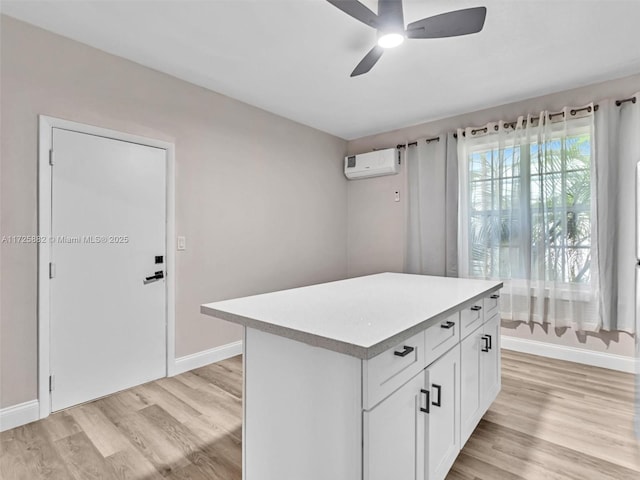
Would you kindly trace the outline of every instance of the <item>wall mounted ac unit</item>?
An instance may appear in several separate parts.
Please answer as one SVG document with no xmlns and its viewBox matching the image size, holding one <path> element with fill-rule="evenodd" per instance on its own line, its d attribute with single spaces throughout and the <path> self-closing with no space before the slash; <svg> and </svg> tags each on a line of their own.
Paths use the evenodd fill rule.
<svg viewBox="0 0 640 480">
<path fill-rule="evenodd" d="M 345 176 L 349 179 L 356 179 L 388 175 L 398 174 L 400 170 L 401 151 L 396 148 L 392 148 L 351 156 L 345 157 L 345 164 L 344 168 Z"/>
</svg>

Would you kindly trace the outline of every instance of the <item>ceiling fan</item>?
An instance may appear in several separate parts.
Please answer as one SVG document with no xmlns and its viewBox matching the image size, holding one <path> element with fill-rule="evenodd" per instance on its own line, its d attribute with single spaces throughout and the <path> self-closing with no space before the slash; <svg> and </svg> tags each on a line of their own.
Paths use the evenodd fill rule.
<svg viewBox="0 0 640 480">
<path fill-rule="evenodd" d="M 378 0 L 378 14 L 373 12 L 358 0 L 326 0 L 331 4 L 356 19 L 376 29 L 378 33 L 378 43 L 365 56 L 352 72 L 351 77 L 357 76 L 369 72 L 381 57 L 385 49 L 395 47 L 403 43 L 405 38 L 416 39 L 427 39 L 451 37 L 476 33 L 482 30 L 486 15 L 486 7 L 476 7 L 453 11 L 425 18 L 408 24 L 405 30 L 402 0 Z"/>
</svg>

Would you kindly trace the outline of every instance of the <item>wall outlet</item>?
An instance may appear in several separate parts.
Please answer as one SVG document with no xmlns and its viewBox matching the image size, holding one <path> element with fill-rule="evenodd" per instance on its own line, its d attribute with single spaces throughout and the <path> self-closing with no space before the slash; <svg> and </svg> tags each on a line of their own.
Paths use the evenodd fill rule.
<svg viewBox="0 0 640 480">
<path fill-rule="evenodd" d="M 178 236 L 177 239 L 177 249 L 178 251 L 182 251 L 186 250 L 186 237 L 182 236 Z"/>
</svg>

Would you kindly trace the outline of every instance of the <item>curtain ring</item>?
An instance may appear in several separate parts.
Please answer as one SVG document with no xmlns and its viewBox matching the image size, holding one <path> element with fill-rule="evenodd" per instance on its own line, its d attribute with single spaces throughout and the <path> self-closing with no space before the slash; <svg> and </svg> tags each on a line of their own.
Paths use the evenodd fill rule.
<svg viewBox="0 0 640 480">
<path fill-rule="evenodd" d="M 591 113 L 593 107 L 589 106 L 584 108 L 578 109 L 572 109 L 570 112 L 571 115 L 574 116 L 578 113 L 577 112 L 585 110 L 589 113 Z"/>
</svg>

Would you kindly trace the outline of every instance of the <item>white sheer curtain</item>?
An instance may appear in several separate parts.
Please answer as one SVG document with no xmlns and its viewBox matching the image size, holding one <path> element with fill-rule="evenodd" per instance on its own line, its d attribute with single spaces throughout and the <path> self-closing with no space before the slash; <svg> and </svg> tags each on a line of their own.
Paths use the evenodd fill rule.
<svg viewBox="0 0 640 480">
<path fill-rule="evenodd" d="M 501 314 L 504 319 L 550 323 L 556 327 L 570 327 L 586 331 L 597 331 L 601 325 L 601 302 L 597 234 L 598 210 L 597 195 L 591 195 L 597 187 L 595 180 L 594 129 L 593 104 L 578 108 L 565 108 L 559 116 L 542 111 L 538 116 L 521 117 L 514 123 L 490 123 L 483 128 L 458 130 L 459 205 L 459 233 L 458 240 L 460 276 L 499 279 L 505 283 L 501 301 Z"/>
<path fill-rule="evenodd" d="M 407 243 L 405 259 L 405 272 L 430 275 L 455 276 L 457 263 L 457 179 L 456 166 L 457 160 L 456 141 L 452 133 L 428 140 L 424 139 L 418 140 L 415 145 L 408 147 L 406 156 L 408 196 Z"/>
<path fill-rule="evenodd" d="M 598 191 L 609 193 L 600 196 L 601 213 L 597 236 L 601 239 L 599 253 L 602 291 L 603 329 L 625 331 L 631 333 L 637 332 L 635 314 L 635 274 L 636 254 L 635 249 L 636 207 L 635 202 L 636 180 L 636 165 L 640 160 L 640 92 L 631 97 L 636 98 L 636 102 L 625 102 L 617 106 L 614 100 L 599 101 L 599 109 L 596 115 L 596 154 L 598 174 Z"/>
<path fill-rule="evenodd" d="M 640 161 L 640 94 L 635 94 L 636 102 L 601 101 L 597 112 L 592 104 L 577 108 L 567 107 L 558 115 L 547 112 L 520 118 L 514 123 L 499 122 L 458 131 L 458 142 L 451 133 L 429 142 L 421 140 L 407 150 L 408 199 L 407 240 L 405 271 L 412 273 L 499 279 L 505 283 L 501 304 L 502 318 L 528 322 L 549 323 L 555 327 L 569 327 L 584 331 L 608 330 L 635 333 L 637 329 L 635 314 L 635 180 L 636 163 Z"/>
</svg>

